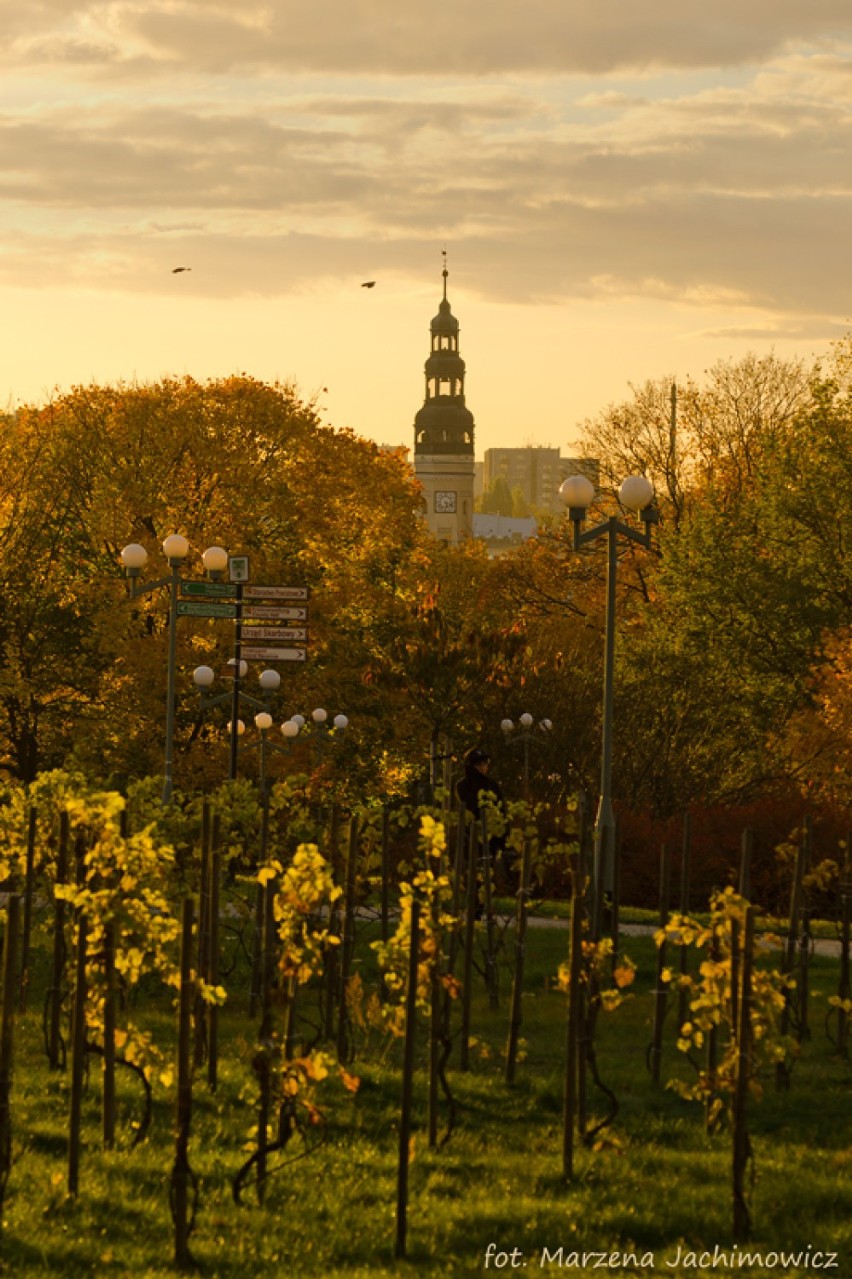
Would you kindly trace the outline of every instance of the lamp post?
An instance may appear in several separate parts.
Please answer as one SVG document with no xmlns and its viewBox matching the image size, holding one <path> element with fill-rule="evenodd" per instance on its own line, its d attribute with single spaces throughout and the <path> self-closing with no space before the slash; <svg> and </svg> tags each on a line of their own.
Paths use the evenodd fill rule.
<svg viewBox="0 0 852 1279">
<path fill-rule="evenodd" d="M 136 542 L 124 547 L 120 555 L 130 586 L 131 599 L 136 599 L 162 587 L 169 587 L 165 762 L 162 803 L 169 803 L 172 797 L 176 684 L 177 603 L 181 568 L 189 554 L 189 543 L 184 536 L 174 533 L 166 537 L 162 544 L 162 549 L 170 569 L 170 574 L 155 581 L 141 585 L 139 579 L 148 557 L 146 549 Z M 227 553 L 222 547 L 211 547 L 205 551 L 202 558 L 209 577 L 213 580 L 218 580 L 227 564 Z"/>
<path fill-rule="evenodd" d="M 228 724 L 229 742 L 229 780 L 235 780 L 239 738 L 245 732 L 245 724 L 239 717 L 239 707 L 241 702 L 259 710 L 254 722 L 261 731 L 261 770 L 264 762 L 264 732 L 271 727 L 272 719 L 270 712 L 275 696 L 281 685 L 281 676 L 276 670 L 269 668 L 262 670 L 258 678 L 263 695 L 260 700 L 239 687 L 239 681 L 245 678 L 248 671 L 248 664 L 243 658 L 237 662 L 230 658 L 228 665 L 233 667 L 235 688 L 222 693 L 210 696 L 205 694 L 205 690 L 211 687 L 215 679 L 215 673 L 209 665 L 198 666 L 193 673 L 193 680 L 199 691 L 199 703 L 201 712 L 227 701 L 231 701 L 231 719 Z"/>
<path fill-rule="evenodd" d="M 534 718 L 528 711 L 520 715 L 517 728 L 514 722 L 509 718 L 502 719 L 500 726 L 508 743 L 512 745 L 522 744 L 524 753 L 523 776 L 525 801 L 529 801 L 530 745 L 533 743 L 542 744 L 542 738 L 534 730 Z M 549 718 L 544 718 L 536 725 L 540 733 L 546 735 L 552 731 L 553 725 Z"/>
<path fill-rule="evenodd" d="M 647 549 L 651 547 L 651 529 L 658 520 L 658 512 L 653 503 L 654 487 L 646 477 L 638 475 L 629 476 L 622 483 L 617 495 L 622 506 L 637 513 L 644 526 L 642 533 L 613 515 L 587 529 L 582 527 L 595 494 L 594 485 L 583 474 L 566 477 L 559 491 L 573 526 L 573 547 L 575 551 L 603 537 L 607 544 L 605 636 L 600 797 L 594 835 L 593 903 L 593 939 L 597 940 L 600 933 L 604 892 L 613 892 L 615 827 L 611 793 L 616 586 L 619 535 Z"/>
<path fill-rule="evenodd" d="M 348 717 L 344 714 L 335 715 L 329 724 L 328 712 L 323 708 L 319 707 L 310 712 L 313 726 L 309 735 L 315 740 L 317 755 L 317 763 L 321 758 L 327 741 L 333 732 L 343 732 L 347 729 L 349 722 Z M 282 724 L 281 729 L 283 735 L 289 742 L 293 742 L 301 734 L 307 723 L 305 717 L 300 714 L 296 714 Z"/>
</svg>

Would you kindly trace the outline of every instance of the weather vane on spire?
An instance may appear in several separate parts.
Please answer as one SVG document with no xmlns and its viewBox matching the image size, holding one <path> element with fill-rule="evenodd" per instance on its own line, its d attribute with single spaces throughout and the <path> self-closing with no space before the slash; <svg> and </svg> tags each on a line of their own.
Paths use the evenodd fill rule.
<svg viewBox="0 0 852 1279">
<path fill-rule="evenodd" d="M 445 246 L 442 250 L 443 265 L 443 269 L 442 273 L 443 277 L 443 297 L 445 301 L 447 298 L 447 280 L 448 276 L 447 259 L 447 251 Z"/>
</svg>

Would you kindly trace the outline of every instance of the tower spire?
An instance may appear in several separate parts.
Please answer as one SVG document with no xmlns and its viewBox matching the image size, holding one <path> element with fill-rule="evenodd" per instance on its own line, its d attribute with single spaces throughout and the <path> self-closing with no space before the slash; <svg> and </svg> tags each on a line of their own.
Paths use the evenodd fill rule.
<svg viewBox="0 0 852 1279">
<path fill-rule="evenodd" d="M 454 542 L 472 536 L 474 457 L 474 417 L 465 402 L 465 363 L 459 352 L 459 325 L 447 297 L 447 251 L 444 246 L 442 274 L 443 291 L 437 314 L 430 323 L 430 352 L 425 364 L 425 400 L 415 418 L 415 472 L 423 487 L 427 519 L 431 531 L 440 538 Z"/>
</svg>

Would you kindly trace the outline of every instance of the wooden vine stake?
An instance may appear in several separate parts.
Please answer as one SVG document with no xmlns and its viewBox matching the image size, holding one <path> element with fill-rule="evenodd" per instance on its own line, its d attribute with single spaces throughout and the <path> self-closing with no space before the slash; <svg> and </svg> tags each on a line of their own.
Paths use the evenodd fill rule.
<svg viewBox="0 0 852 1279">
<path fill-rule="evenodd" d="M 840 889 L 841 897 L 841 927 L 840 972 L 838 988 L 838 1018 L 837 1047 L 841 1056 L 847 1058 L 849 1054 L 849 1014 L 844 1005 L 850 998 L 850 925 L 852 921 L 852 832 L 847 835 Z"/>
<path fill-rule="evenodd" d="M 260 993 L 261 1017 L 255 1066 L 259 1086 L 258 1095 L 257 1152 L 255 1188 L 258 1204 L 263 1204 L 266 1186 L 270 1118 L 272 1106 L 272 1078 L 274 1047 L 273 1028 L 273 1012 L 275 945 L 276 932 L 274 910 L 277 879 L 270 877 L 263 886 L 263 928 L 262 932 Z"/>
<path fill-rule="evenodd" d="M 66 905 L 65 901 L 55 897 L 53 915 L 53 952 L 50 984 L 47 995 L 47 1054 L 51 1069 L 61 1069 L 64 1065 L 64 1053 L 61 1032 L 62 991 L 65 969 L 66 950 L 65 937 Z M 60 815 L 60 825 L 55 874 L 55 887 L 65 885 L 67 878 L 67 866 L 70 824 L 68 811 L 63 810 Z"/>
<path fill-rule="evenodd" d="M 679 909 L 681 916 L 688 916 L 690 908 L 691 835 L 691 816 L 687 810 L 684 815 L 680 883 Z M 684 987 L 679 988 L 678 1005 L 678 1028 L 689 1019 L 689 991 Z M 681 942 L 679 953 L 679 972 L 682 978 L 688 975 L 689 947 Z"/>
<path fill-rule="evenodd" d="M 188 1152 L 191 1124 L 192 1102 L 192 1014 L 195 995 L 195 982 L 192 967 L 192 939 L 194 919 L 194 905 L 191 897 L 183 900 L 180 952 L 180 979 L 178 1025 L 176 1129 L 176 1146 L 170 1186 L 170 1204 L 174 1225 L 175 1265 L 178 1270 L 191 1270 L 194 1264 L 189 1245 L 195 1214 L 194 1195 L 196 1184 L 189 1162 Z M 193 1193 L 193 1203 L 190 1209 L 190 1193 Z"/>
<path fill-rule="evenodd" d="M 803 882 L 808 863 L 810 850 L 810 819 L 806 817 L 804 825 L 803 835 L 797 850 L 791 896 L 790 914 L 783 958 L 783 973 L 788 976 L 793 970 L 799 955 L 799 941 L 803 895 Z M 790 1067 L 787 1061 L 778 1061 L 776 1065 L 776 1090 L 785 1092 L 790 1086 Z M 788 988 L 785 995 L 785 1006 L 781 1016 L 780 1030 L 782 1035 L 786 1035 L 789 1030 L 793 1001 L 793 996 Z"/>
<path fill-rule="evenodd" d="M 738 891 L 740 896 L 749 901 L 751 894 L 751 869 L 753 856 L 754 836 L 752 828 L 747 827 L 742 830 L 741 843 L 741 850 Z"/>
<path fill-rule="evenodd" d="M 583 891 L 580 852 L 571 854 L 571 914 L 569 964 L 569 989 L 566 1042 L 563 1125 L 563 1174 L 568 1181 L 574 1176 L 574 1130 L 578 1104 L 578 1089 L 580 1068 L 579 1053 L 581 1040 L 580 1023 L 583 1014 L 581 992 L 582 962 Z"/>
<path fill-rule="evenodd" d="M 471 821 L 468 831 L 467 883 L 464 944 L 464 954 L 462 976 L 462 1019 L 460 1049 L 460 1069 L 465 1072 L 469 1070 L 473 956 L 475 933 L 477 897 L 477 825 L 475 821 Z"/>
<path fill-rule="evenodd" d="M 211 844 L 209 886 L 209 924 L 208 937 L 209 941 L 207 982 L 215 989 L 219 985 L 220 967 L 220 900 L 221 854 L 215 839 Z M 208 1049 L 207 1072 L 208 1085 L 211 1092 L 215 1092 L 218 1084 L 218 1045 L 219 1005 L 214 1002 L 208 1008 Z M 214 824 L 214 836 L 218 838 L 218 829 Z"/>
<path fill-rule="evenodd" d="M 346 996 L 354 950 L 355 940 L 354 930 L 358 856 L 358 840 L 359 832 L 358 819 L 351 815 L 349 825 L 349 834 L 344 885 L 344 899 L 341 915 L 341 931 L 339 965 L 337 1043 L 338 1060 L 343 1064 L 350 1056 L 349 1029 L 349 1015 Z"/>
<path fill-rule="evenodd" d="M 495 1010 L 499 1005 L 495 951 L 494 921 L 492 896 L 493 880 L 493 872 L 487 807 L 482 809 L 482 827 L 481 844 L 483 873 L 484 909 L 486 932 L 485 966 L 486 984 L 490 1007 Z"/>
<path fill-rule="evenodd" d="M 614 823 L 613 838 L 614 851 L 613 862 L 613 885 L 610 906 L 610 930 L 612 941 L 611 969 L 614 974 L 619 964 L 620 940 L 621 888 L 621 841 L 619 820 L 616 814 Z"/>
<path fill-rule="evenodd" d="M 26 993 L 29 980 L 29 966 L 33 901 L 35 874 L 35 851 L 37 824 L 37 810 L 32 804 L 28 810 L 28 822 L 26 852 L 21 957 L 19 996 L 19 1010 L 24 1013 L 26 1005 Z"/>
<path fill-rule="evenodd" d="M 256 1015 L 260 994 L 262 959 L 264 906 L 265 897 L 263 884 L 257 883 L 255 891 L 254 916 L 252 935 L 252 963 L 249 1006 L 249 1016 L 253 1019 Z M 266 860 L 269 834 L 269 808 L 268 795 L 265 791 L 262 796 L 261 811 L 261 846 L 260 858 L 261 864 Z"/>
<path fill-rule="evenodd" d="M 420 904 L 415 898 L 411 905 L 410 928 L 411 937 L 406 999 L 406 1009 L 401 1111 L 400 1117 L 396 1225 L 395 1258 L 403 1258 L 406 1254 L 406 1242 L 408 1191 L 408 1178 L 411 1150 L 412 1104 L 416 1041 L 416 1008 L 419 947 L 419 928 Z"/>
<path fill-rule="evenodd" d="M 738 918 L 732 918 L 730 922 L 730 1022 L 732 1035 L 736 1038 L 739 1033 L 739 1023 L 741 975 L 740 973 L 741 957 L 740 924 Z"/>
<path fill-rule="evenodd" d="M 210 913 L 210 874 L 211 828 L 209 804 L 205 801 L 202 813 L 202 837 L 199 892 L 197 961 L 199 977 L 206 979 L 208 968 Z M 199 988 L 195 997 L 194 1022 L 194 1059 L 196 1067 L 201 1066 L 207 1058 L 208 1048 L 208 1009 Z"/>
<path fill-rule="evenodd" d="M 747 1124 L 747 1100 L 751 1068 L 751 1016 L 755 910 L 749 905 L 745 915 L 740 971 L 741 975 L 736 1028 L 737 1044 L 737 1064 L 733 1111 L 733 1236 L 736 1241 L 748 1240 L 751 1227 L 751 1219 L 746 1196 L 746 1173 L 751 1152 Z M 732 953 L 737 940 L 732 935 Z"/>
<path fill-rule="evenodd" d="M 116 920 L 110 919 L 104 923 L 103 957 L 104 986 L 103 1025 L 103 1060 L 102 1073 L 103 1087 L 102 1110 L 102 1128 L 104 1149 L 113 1150 L 115 1143 L 116 1115 L 116 1092 L 115 1075 L 116 987 L 115 955 L 116 951 Z"/>
<path fill-rule="evenodd" d="M 581 905 L 582 919 L 594 928 L 593 915 L 594 911 L 593 888 L 593 825 L 590 819 L 589 801 L 585 791 L 581 791 L 578 797 L 577 811 L 578 873 L 578 891 L 581 895 Z M 593 1024 L 587 1005 L 587 994 L 591 994 L 591 986 L 588 992 L 584 989 L 580 989 L 578 1001 L 577 1086 L 577 1131 L 585 1136 L 588 1120 L 587 1065 L 592 1048 Z"/>
<path fill-rule="evenodd" d="M 450 1049 L 449 1032 L 450 1013 L 449 1008 L 449 990 L 445 982 L 445 958 L 440 885 L 445 873 L 445 850 L 436 842 L 427 852 L 426 864 L 433 876 L 429 899 L 431 942 L 428 953 L 430 1007 L 429 1011 L 428 1142 L 430 1149 L 438 1148 L 439 1090 L 442 1084 L 450 1102 L 450 1112 L 444 1141 L 448 1140 L 454 1123 L 454 1106 L 442 1074 Z M 448 826 L 449 809 L 445 805 L 443 813 L 445 834 Z"/>
<path fill-rule="evenodd" d="M 718 1064 L 718 1042 L 719 1034 L 718 1027 L 714 1022 L 706 1035 L 706 1071 L 710 1092 L 715 1088 Z M 721 958 L 721 950 L 720 941 L 715 927 L 711 934 L 708 946 L 708 955 L 710 963 L 715 966 Z M 708 1098 L 706 1118 L 709 1126 L 710 1110 L 710 1103 Z"/>
<path fill-rule="evenodd" d="M 517 900 L 515 966 L 512 990 L 506 1060 L 506 1082 L 511 1086 L 515 1081 L 516 1067 L 519 1039 L 522 1022 L 522 1002 L 524 975 L 529 886 L 532 858 L 532 839 L 525 837 L 522 856 L 520 880 Z"/>
<path fill-rule="evenodd" d="M 428 1094 L 428 1143 L 430 1150 L 438 1147 L 439 1091 L 440 1060 L 443 1046 L 445 1017 L 441 971 L 442 942 L 440 924 L 440 903 L 436 892 L 432 896 L 430 921 L 435 941 L 435 950 L 432 956 L 430 980 L 429 1061 Z"/>
<path fill-rule="evenodd" d="M 339 944 L 330 944 L 326 952 L 326 975 L 325 1038 L 331 1041 L 336 1040 L 335 1025 L 335 1008 L 338 980 Z M 335 883 L 340 883 L 339 846 L 339 835 L 340 813 L 338 805 L 334 803 L 331 808 L 329 838 L 329 862 Z M 329 910 L 328 932 L 330 938 L 340 938 L 341 926 L 340 899 L 331 903 Z"/>
<path fill-rule="evenodd" d="M 11 1171 L 12 1128 L 10 1102 L 13 1056 L 13 1034 L 16 996 L 16 960 L 18 941 L 20 905 L 19 896 L 11 894 L 8 901 L 6 929 L 3 951 L 2 990 L 2 1016 L 0 1020 L 0 1232 L 2 1232 L 2 1216 L 6 1189 Z"/>
<path fill-rule="evenodd" d="M 380 935 L 383 943 L 387 943 L 389 936 L 390 902 L 390 818 L 391 810 L 390 805 L 385 803 L 382 810 L 381 845 L 381 894 L 380 917 Z"/>
<path fill-rule="evenodd" d="M 453 923 L 449 932 L 446 970 L 449 977 L 454 977 L 464 919 L 462 908 L 462 898 L 464 882 L 464 861 L 467 833 L 465 825 L 466 807 L 459 801 L 456 811 L 455 849 L 452 876 L 452 899 L 451 912 Z M 450 1044 L 453 1000 L 449 988 L 445 988 L 442 995 L 442 1034 L 445 1047 Z"/>
<path fill-rule="evenodd" d="M 77 937 L 75 957 L 75 984 L 71 1023 L 71 1080 L 68 1155 L 68 1194 L 73 1197 L 78 1196 L 81 1134 L 82 1101 L 85 1064 L 86 1006 L 87 917 L 80 911 L 77 922 Z"/>
<path fill-rule="evenodd" d="M 454 975 L 459 943 L 461 939 L 462 917 L 462 903 L 465 879 L 464 874 L 466 839 L 467 841 L 466 810 L 464 805 L 460 800 L 456 814 L 456 836 L 452 883 L 452 896 L 451 915 L 456 922 L 451 931 L 449 940 L 448 969 L 449 975 Z"/>
<path fill-rule="evenodd" d="M 664 940 L 657 948 L 657 964 L 654 997 L 653 1025 L 652 1042 L 649 1055 L 649 1065 L 653 1084 L 659 1085 L 661 1072 L 663 1031 L 668 989 L 663 980 L 663 972 L 666 966 L 666 945 Z M 665 928 L 668 918 L 670 895 L 670 880 L 671 862 L 669 846 L 664 843 L 661 849 L 659 915 L 659 925 L 661 929 Z"/>
</svg>

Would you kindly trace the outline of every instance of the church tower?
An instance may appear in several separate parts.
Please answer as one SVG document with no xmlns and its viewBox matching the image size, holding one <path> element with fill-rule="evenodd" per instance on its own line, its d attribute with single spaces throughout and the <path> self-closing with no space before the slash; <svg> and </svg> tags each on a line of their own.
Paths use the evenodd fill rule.
<svg viewBox="0 0 852 1279">
<path fill-rule="evenodd" d="M 473 522 L 474 450 L 474 418 L 464 401 L 465 364 L 459 353 L 459 323 L 452 314 L 447 295 L 448 271 L 444 254 L 443 294 L 438 313 L 431 322 L 431 350 L 425 365 L 426 398 L 415 418 L 415 473 L 423 489 L 428 526 L 436 537 L 454 543 L 472 536 Z"/>
</svg>

